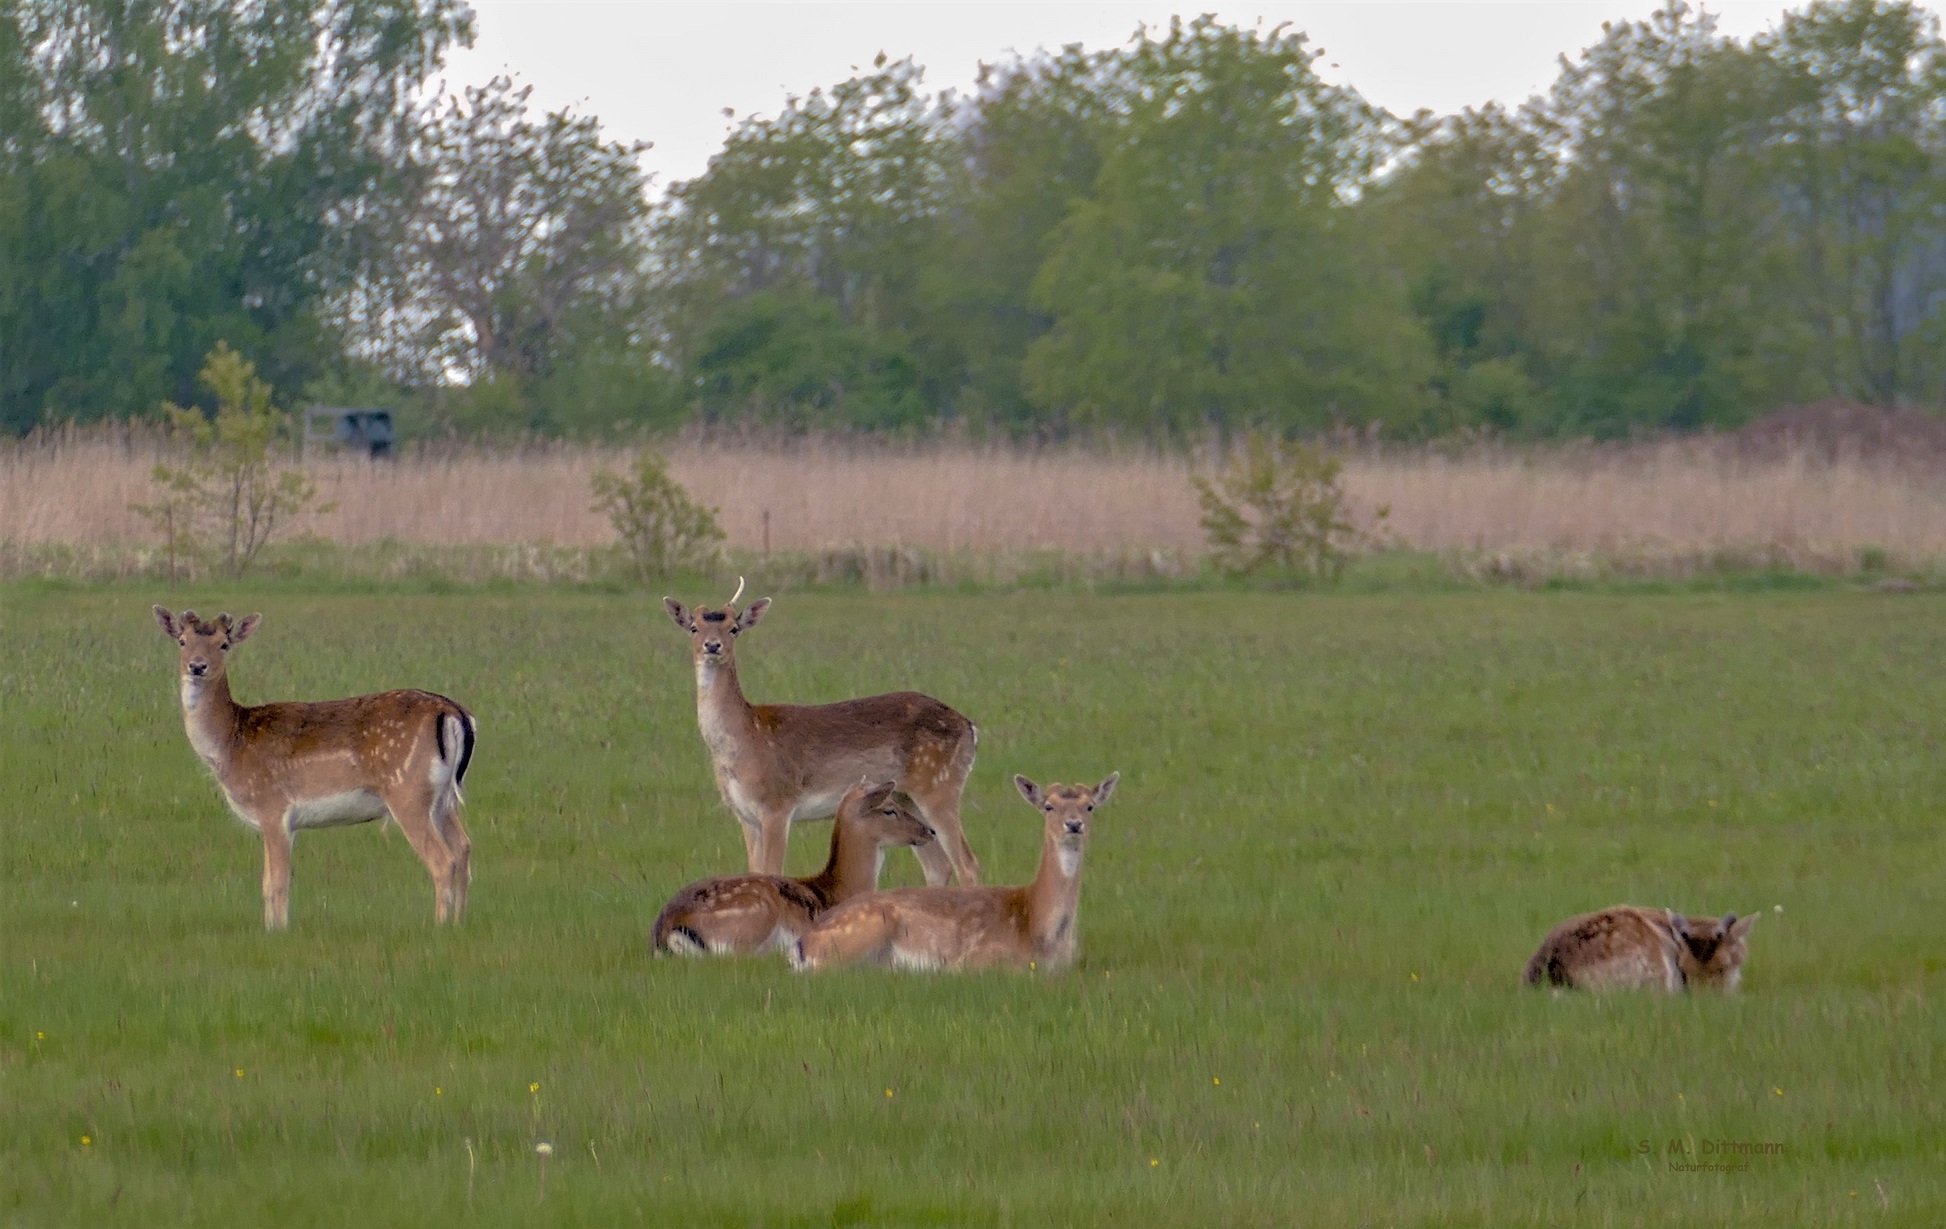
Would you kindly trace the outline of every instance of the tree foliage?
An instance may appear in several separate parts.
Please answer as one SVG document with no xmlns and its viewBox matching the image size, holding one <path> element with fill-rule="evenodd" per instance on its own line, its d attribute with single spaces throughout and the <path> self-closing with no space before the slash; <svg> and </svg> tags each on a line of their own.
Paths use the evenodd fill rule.
<svg viewBox="0 0 1946 1229">
<path fill-rule="evenodd" d="M 1357 426 L 1405 436 L 1482 429 L 1532 437 L 1719 428 L 1794 402 L 1837 396 L 1886 406 L 1946 400 L 1946 47 L 1933 16 L 1909 0 L 1808 0 L 1758 37 L 1737 41 L 1681 0 L 1644 19 L 1612 22 L 1536 98 L 1443 116 L 1390 117 L 1319 74 L 1303 35 L 1196 18 L 1140 31 L 1123 46 L 1042 52 L 986 67 L 969 95 L 930 93 L 919 64 L 884 56 L 842 81 L 739 120 L 707 170 L 651 201 L 634 146 L 607 140 L 593 116 L 530 114 L 526 89 L 509 80 L 416 104 L 426 75 L 469 27 L 457 0 L 19 0 L 0 8 L 0 424 L 127 413 L 195 395 L 194 370 L 216 338 L 227 338 L 279 384 L 391 404 L 411 429 L 593 433 L 709 421 L 798 429 L 912 430 L 948 419 L 1015 432 L 1111 431 L 1160 438 Z"/>
<path fill-rule="evenodd" d="M 1051 315 L 1053 325 L 1029 350 L 1024 377 L 1030 395 L 1042 412 L 1086 423 L 1167 432 L 1258 422 L 1314 428 L 1411 412 L 1418 378 L 1397 333 L 1406 320 L 1397 286 L 1360 268 L 1358 240 L 1344 216 L 1386 146 L 1378 115 L 1353 94 L 1320 81 L 1302 35 L 1237 30 L 1205 17 L 1134 45 L 1109 76 L 1115 117 L 1091 192 L 1068 209 L 1034 284 L 1033 303 Z"/>
<path fill-rule="evenodd" d="M 17 0 L 0 12 L 0 332 L 0 424 L 21 431 L 39 420 L 138 414 L 166 398 L 190 400 L 203 354 L 224 338 L 259 360 L 279 383 L 294 383 L 335 360 L 337 347 L 316 314 L 323 294 L 345 272 L 342 214 L 389 190 L 378 154 L 405 115 L 410 94 L 454 42 L 470 37 L 470 12 L 457 0 Z"/>
</svg>

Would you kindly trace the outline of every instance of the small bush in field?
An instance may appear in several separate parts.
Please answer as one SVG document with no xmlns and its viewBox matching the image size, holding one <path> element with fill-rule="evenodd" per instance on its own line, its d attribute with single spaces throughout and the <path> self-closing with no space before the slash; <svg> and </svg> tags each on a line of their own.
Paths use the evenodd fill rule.
<svg viewBox="0 0 1946 1229">
<path fill-rule="evenodd" d="M 1246 576 L 1272 566 L 1335 580 L 1362 537 L 1347 515 L 1346 499 L 1340 480 L 1342 460 L 1317 446 L 1260 433 L 1248 435 L 1239 454 L 1213 479 L 1192 477 L 1203 512 L 1200 522 L 1214 562 L 1227 573 Z"/>
<path fill-rule="evenodd" d="M 630 473 L 622 474 L 603 468 L 591 475 L 591 487 L 595 497 L 594 510 L 607 514 L 642 579 L 648 580 L 686 569 L 707 570 L 718 561 L 718 544 L 726 538 L 713 509 L 695 503 L 681 485 L 668 475 L 666 459 L 647 449 L 637 456 Z"/>
<path fill-rule="evenodd" d="M 213 419 L 196 408 L 165 403 L 162 407 L 170 435 L 187 450 L 181 465 L 157 464 L 150 475 L 156 498 L 150 503 L 129 505 L 163 534 L 173 584 L 179 563 L 201 559 L 234 577 L 244 576 L 265 544 L 311 505 L 316 493 L 315 483 L 300 469 L 279 462 L 272 448 L 288 435 L 289 421 L 271 403 L 272 387 L 257 376 L 254 365 L 221 341 L 211 351 L 200 374 L 200 382 L 217 396 L 218 410 Z M 332 511 L 330 504 L 314 510 Z"/>
</svg>

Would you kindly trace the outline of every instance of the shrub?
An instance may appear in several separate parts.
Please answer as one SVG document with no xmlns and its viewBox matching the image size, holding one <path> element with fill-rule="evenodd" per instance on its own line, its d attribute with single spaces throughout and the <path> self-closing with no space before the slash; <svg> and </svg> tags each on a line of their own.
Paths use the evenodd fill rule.
<svg viewBox="0 0 1946 1229">
<path fill-rule="evenodd" d="M 1231 575 L 1249 575 L 1271 566 L 1335 580 L 1363 536 L 1349 519 L 1340 477 L 1342 461 L 1319 446 L 1254 432 L 1214 480 L 1192 477 L 1203 512 L 1200 522 L 1215 565 Z"/>
<path fill-rule="evenodd" d="M 607 514 L 628 552 L 640 577 L 645 581 L 685 569 L 708 570 L 718 559 L 718 544 L 726 537 L 718 522 L 715 509 L 696 504 L 681 485 L 668 475 L 666 460 L 648 449 L 637 456 L 631 472 L 625 475 L 601 468 L 590 478 L 595 499 L 594 510 Z"/>
<path fill-rule="evenodd" d="M 241 578 L 267 543 L 312 503 L 316 486 L 301 469 L 280 463 L 272 454 L 272 446 L 289 435 L 288 417 L 273 407 L 271 385 L 257 377 L 254 365 L 220 341 L 207 356 L 199 381 L 217 397 L 217 411 L 213 418 L 196 408 L 165 403 L 162 408 L 169 434 L 187 449 L 181 465 L 157 464 L 150 475 L 157 496 L 152 503 L 130 505 L 163 533 L 172 584 L 180 562 L 203 561 Z"/>
</svg>

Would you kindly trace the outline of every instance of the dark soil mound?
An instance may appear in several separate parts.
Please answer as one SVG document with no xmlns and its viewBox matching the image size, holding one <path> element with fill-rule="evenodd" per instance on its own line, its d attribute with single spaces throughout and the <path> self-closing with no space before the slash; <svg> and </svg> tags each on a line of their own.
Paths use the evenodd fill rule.
<svg viewBox="0 0 1946 1229">
<path fill-rule="evenodd" d="M 1780 411 L 1757 419 L 1725 437 L 1741 455 L 1773 459 L 1796 453 L 1830 461 L 1842 458 L 1946 468 L 1946 416 L 1913 408 L 1883 408 L 1832 400 Z"/>
</svg>

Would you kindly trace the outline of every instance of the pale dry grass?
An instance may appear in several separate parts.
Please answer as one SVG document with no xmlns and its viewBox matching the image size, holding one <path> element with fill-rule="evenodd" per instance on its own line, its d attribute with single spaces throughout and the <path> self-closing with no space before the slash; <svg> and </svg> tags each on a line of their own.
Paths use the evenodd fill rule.
<svg viewBox="0 0 1946 1229">
<path fill-rule="evenodd" d="M 1675 557 L 1727 551 L 1760 552 L 1784 562 L 1842 567 L 1867 546 L 1903 562 L 1946 559 L 1946 479 L 1924 468 L 1797 453 L 1759 460 L 1707 440 L 1677 440 L 1626 448 L 1358 450 L 1347 455 L 1346 488 L 1362 517 L 1387 506 L 1384 535 L 1402 547 L 1451 553 L 1542 552 Z M 718 508 L 732 549 L 796 551 L 887 545 L 942 552 L 1194 550 L 1202 544 L 1190 475 L 1208 462 L 1177 453 L 1077 446 L 1018 447 L 950 442 L 905 446 L 841 439 L 751 443 L 690 438 L 669 445 L 672 472 L 699 500 Z M 626 464 L 625 452 L 555 444 L 512 451 L 467 448 L 419 452 L 392 463 L 332 458 L 312 463 L 322 499 L 337 506 L 304 527 L 341 543 L 604 545 L 613 541 L 612 529 L 590 506 L 589 477 L 598 468 Z M 96 432 L 28 440 L 0 449 L 0 542 L 96 547 L 147 543 L 153 534 L 128 505 L 146 497 L 159 445 L 145 436 Z"/>
</svg>

